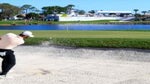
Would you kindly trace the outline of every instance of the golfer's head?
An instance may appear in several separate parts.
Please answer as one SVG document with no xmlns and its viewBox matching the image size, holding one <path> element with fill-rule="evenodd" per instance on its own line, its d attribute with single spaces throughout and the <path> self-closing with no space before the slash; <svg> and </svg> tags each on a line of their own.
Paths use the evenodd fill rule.
<svg viewBox="0 0 150 84">
<path fill-rule="evenodd" d="M 34 37 L 34 36 L 31 31 L 25 31 L 20 34 L 18 35 L 24 38 L 33 37 Z"/>
</svg>

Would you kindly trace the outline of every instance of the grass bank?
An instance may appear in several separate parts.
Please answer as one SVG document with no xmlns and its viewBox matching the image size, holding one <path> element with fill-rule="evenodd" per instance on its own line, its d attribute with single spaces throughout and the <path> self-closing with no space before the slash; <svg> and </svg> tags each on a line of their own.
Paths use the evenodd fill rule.
<svg viewBox="0 0 150 84">
<path fill-rule="evenodd" d="M 21 25 L 31 25 L 44 24 L 53 24 L 49 21 L 35 21 L 21 20 L 9 20 L 7 21 L 0 21 L 0 26 L 8 26 Z"/>
<path fill-rule="evenodd" d="M 50 43 L 50 45 L 66 46 L 79 47 L 84 47 L 101 48 L 133 48 L 146 49 L 150 49 L 150 31 L 32 31 L 35 36 L 35 38 L 31 38 L 27 39 L 25 45 L 38 45 L 45 42 Z M 1 32 L 0 30 L 0 35 L 11 32 L 7 30 L 2 30 Z M 18 34 L 23 31 L 13 30 L 12 32 Z"/>
<path fill-rule="evenodd" d="M 52 39 L 53 44 L 61 46 L 65 46 L 78 47 L 83 47 L 98 48 L 133 48 L 146 49 L 150 49 L 150 39 L 139 39 L 123 38 L 56 38 L 58 39 L 54 38 L 56 39 Z"/>
<path fill-rule="evenodd" d="M 150 21 L 119 21 L 105 20 L 97 20 L 95 21 L 66 21 L 56 22 L 52 22 L 52 24 L 118 24 L 116 25 L 123 24 L 133 24 L 131 25 L 138 24 L 150 24 Z"/>
<path fill-rule="evenodd" d="M 9 21 L 0 21 L 0 26 L 7 26 L 22 25 L 30 25 L 45 24 L 118 24 L 116 25 L 123 24 L 150 24 L 150 21 L 119 21 L 105 20 L 90 21 L 62 21 L 58 22 L 54 21 L 35 21 L 37 20 L 33 21 L 21 20 L 9 20 L 11 21 L 7 20 Z"/>
</svg>

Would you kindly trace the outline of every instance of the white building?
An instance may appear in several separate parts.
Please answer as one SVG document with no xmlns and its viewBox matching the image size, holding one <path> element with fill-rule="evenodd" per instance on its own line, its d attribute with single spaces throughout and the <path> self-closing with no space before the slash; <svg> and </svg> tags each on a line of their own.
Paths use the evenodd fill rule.
<svg viewBox="0 0 150 84">
<path fill-rule="evenodd" d="M 102 11 L 97 11 L 97 15 L 99 16 L 108 17 L 129 17 L 133 16 L 133 15 L 131 11 L 104 11 L 100 10 Z"/>
<path fill-rule="evenodd" d="M 134 17 L 131 11 L 104 11 L 100 10 L 102 11 L 97 11 L 93 16 L 89 15 L 86 14 L 81 16 L 77 14 L 73 11 L 71 11 L 71 13 L 67 16 L 69 17 L 59 17 L 59 21 L 86 21 L 101 20 L 117 20 L 126 21 L 134 19 Z"/>
</svg>

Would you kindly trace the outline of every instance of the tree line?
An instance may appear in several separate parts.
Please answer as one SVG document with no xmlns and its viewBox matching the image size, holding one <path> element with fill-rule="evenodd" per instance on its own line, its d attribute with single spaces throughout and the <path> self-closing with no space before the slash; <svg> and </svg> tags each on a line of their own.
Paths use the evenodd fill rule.
<svg viewBox="0 0 150 84">
<path fill-rule="evenodd" d="M 42 7 L 42 10 L 41 11 L 39 10 L 35 7 L 31 5 L 27 4 L 24 5 L 20 7 L 15 6 L 8 3 L 1 3 L 0 6 L 0 20 L 6 19 L 10 19 L 14 17 L 12 16 L 18 15 L 16 16 L 21 18 L 28 19 L 32 19 L 30 18 L 35 19 L 39 19 L 50 14 L 61 14 L 59 13 L 63 14 L 63 13 L 65 14 L 69 12 L 69 11 L 73 9 L 73 7 L 75 7 L 74 5 L 70 4 L 64 7 L 58 6 L 48 6 Z M 76 8 L 76 12 L 78 12 L 79 14 L 83 14 L 86 12 L 83 10 L 77 10 Z"/>
<path fill-rule="evenodd" d="M 135 15 L 135 21 L 150 21 L 150 10 L 146 11 L 141 11 L 141 12 L 140 14 L 139 9 L 134 9 L 133 11 L 135 12 L 134 17 Z M 141 15 L 141 13 L 142 13 L 142 14 Z"/>
<path fill-rule="evenodd" d="M 33 6 L 28 4 L 26 4 L 20 7 L 12 5 L 8 3 L 0 3 L 0 20 L 7 19 L 11 19 L 16 15 L 18 16 L 16 17 L 27 19 L 41 20 L 41 19 L 50 14 L 66 14 L 70 12 L 70 10 L 74 9 L 75 5 L 71 4 L 68 5 L 63 7 L 59 6 L 48 6 L 42 7 L 42 10 L 40 10 Z M 142 11 L 143 14 L 137 12 L 140 10 L 137 9 L 132 10 L 136 13 L 134 14 L 136 18 L 135 20 L 139 21 L 141 20 L 145 21 L 143 20 L 149 20 L 150 16 L 149 18 L 149 15 L 146 15 L 146 13 L 150 13 L 150 9 L 149 11 Z M 83 10 L 75 9 L 75 12 L 81 15 L 85 14 L 86 12 Z M 97 12 L 95 10 L 91 10 L 87 12 L 93 14 Z"/>
</svg>

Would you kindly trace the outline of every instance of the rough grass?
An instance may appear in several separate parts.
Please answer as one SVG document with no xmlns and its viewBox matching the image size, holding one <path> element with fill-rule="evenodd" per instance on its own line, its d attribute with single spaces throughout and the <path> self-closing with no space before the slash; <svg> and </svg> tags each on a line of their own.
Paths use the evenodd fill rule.
<svg viewBox="0 0 150 84">
<path fill-rule="evenodd" d="M 59 38 L 51 40 L 53 41 L 55 45 L 65 46 L 80 47 L 85 47 L 100 48 L 135 48 L 146 49 L 150 49 L 150 39 L 138 39 L 124 38 L 126 39 L 120 38 L 60 38 L 58 39 Z"/>
</svg>

